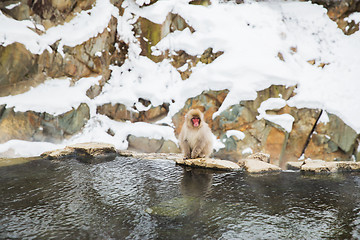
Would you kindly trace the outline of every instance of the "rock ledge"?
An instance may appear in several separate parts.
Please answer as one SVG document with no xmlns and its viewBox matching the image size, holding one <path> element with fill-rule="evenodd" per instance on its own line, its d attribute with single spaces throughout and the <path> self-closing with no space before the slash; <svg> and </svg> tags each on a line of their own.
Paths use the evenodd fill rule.
<svg viewBox="0 0 360 240">
<path fill-rule="evenodd" d="M 329 162 L 321 160 L 314 160 L 308 159 L 302 162 L 289 162 L 287 166 L 288 169 L 296 170 L 300 170 L 301 172 L 308 173 L 326 173 L 345 172 L 349 172 L 360 171 L 360 162 L 343 161 Z"/>
<path fill-rule="evenodd" d="M 90 142 L 88 143 L 80 143 L 68 146 L 63 149 L 59 149 L 51 151 L 46 152 L 40 155 L 45 158 L 52 160 L 53 159 L 60 159 L 74 157 L 80 161 L 88 163 L 93 163 L 112 160 L 116 157 L 117 153 L 114 145 L 105 143 Z"/>
<path fill-rule="evenodd" d="M 181 159 L 176 159 L 175 162 L 180 165 L 184 165 L 194 167 L 198 167 L 215 169 L 222 170 L 229 170 L 236 171 L 241 169 L 241 167 L 237 164 L 233 162 L 226 160 L 215 159 L 205 158 L 188 159 L 184 159 L 180 158 Z"/>
<path fill-rule="evenodd" d="M 257 173 L 280 172 L 281 168 L 275 165 L 269 163 L 269 155 L 262 153 L 256 153 L 245 159 L 241 159 L 236 163 L 232 161 L 208 158 L 184 159 L 182 154 L 170 153 L 141 153 L 125 150 L 116 150 L 114 145 L 105 143 L 90 142 L 88 143 L 80 143 L 68 146 L 64 148 L 46 152 L 40 155 L 42 158 L 51 159 L 75 158 L 81 162 L 90 163 L 96 163 L 113 160 L 117 156 L 129 157 L 147 160 L 172 160 L 178 164 L 193 167 L 207 168 L 220 170 L 233 171 L 237 171 L 243 169 L 249 173 Z M 328 162 L 321 160 L 309 160 L 294 162 L 288 162 L 287 168 L 293 170 L 299 170 L 304 173 L 324 173 L 341 172 L 360 171 L 360 162 L 341 161 L 337 162 Z"/>
<path fill-rule="evenodd" d="M 247 172 L 252 173 L 256 173 L 275 172 L 280 172 L 281 170 L 281 168 L 277 166 L 260 160 L 249 158 L 245 159 L 242 159 L 238 161 L 239 166 L 243 167 Z"/>
<path fill-rule="evenodd" d="M 275 165 L 269 163 L 270 161 L 270 156 L 271 155 L 260 152 L 251 155 L 246 158 L 247 159 L 242 159 L 238 161 L 238 165 L 246 170 L 247 172 L 252 173 L 259 173 L 276 172 L 280 172 L 281 168 Z"/>
</svg>

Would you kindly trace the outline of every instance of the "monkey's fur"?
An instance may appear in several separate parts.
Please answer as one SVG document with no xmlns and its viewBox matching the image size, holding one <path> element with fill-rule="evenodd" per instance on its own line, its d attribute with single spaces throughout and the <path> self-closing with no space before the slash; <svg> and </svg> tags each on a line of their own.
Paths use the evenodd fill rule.
<svg viewBox="0 0 360 240">
<path fill-rule="evenodd" d="M 185 120 L 180 133 L 179 138 L 179 143 L 185 159 L 204 158 L 209 157 L 213 150 L 212 135 L 211 131 L 207 124 L 204 120 L 204 115 L 200 110 L 196 109 L 191 109 L 185 116 Z"/>
</svg>

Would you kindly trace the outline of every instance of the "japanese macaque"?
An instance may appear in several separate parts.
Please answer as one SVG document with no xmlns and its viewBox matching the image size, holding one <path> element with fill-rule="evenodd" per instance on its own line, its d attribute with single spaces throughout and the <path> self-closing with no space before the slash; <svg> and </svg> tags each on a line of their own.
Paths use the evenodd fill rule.
<svg viewBox="0 0 360 240">
<path fill-rule="evenodd" d="M 204 120 L 204 115 L 200 110 L 196 109 L 191 109 L 185 116 L 185 120 L 179 136 L 179 143 L 185 159 L 204 158 L 209 157 L 213 150 L 212 135 L 211 131 L 207 124 Z"/>
</svg>

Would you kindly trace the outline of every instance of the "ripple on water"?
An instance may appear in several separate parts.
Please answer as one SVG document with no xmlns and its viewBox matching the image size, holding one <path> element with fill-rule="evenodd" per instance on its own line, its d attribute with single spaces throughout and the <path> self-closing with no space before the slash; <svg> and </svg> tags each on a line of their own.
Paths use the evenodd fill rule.
<svg viewBox="0 0 360 240">
<path fill-rule="evenodd" d="M 30 238 L 45 239 L 49 238 L 108 239 L 252 239 L 315 239 L 326 238 L 345 239 L 358 238 L 360 229 L 360 182 L 359 174 L 348 174 L 319 176 L 304 176 L 297 172 L 289 172 L 272 175 L 253 176 L 242 172 L 222 172 L 178 167 L 171 161 L 149 161 L 118 157 L 113 161 L 97 164 L 84 164 L 74 160 L 62 162 L 54 162 L 41 160 L 15 166 L 0 168 L 0 238 Z M 157 209 L 150 214 L 148 209 Z"/>
</svg>

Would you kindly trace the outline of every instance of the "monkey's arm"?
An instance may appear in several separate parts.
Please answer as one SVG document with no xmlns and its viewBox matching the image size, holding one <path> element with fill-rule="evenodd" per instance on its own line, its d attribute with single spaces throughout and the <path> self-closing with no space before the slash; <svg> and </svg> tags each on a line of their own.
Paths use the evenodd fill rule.
<svg viewBox="0 0 360 240">
<path fill-rule="evenodd" d="M 182 131 L 180 132 L 179 139 L 179 145 L 184 155 L 184 159 L 189 159 L 191 156 L 191 151 L 189 143 L 186 137 L 187 133 L 183 127 Z"/>
<path fill-rule="evenodd" d="M 185 141 L 181 141 L 180 145 L 180 149 L 181 148 L 184 155 L 184 159 L 188 159 L 191 158 L 191 151 L 190 146 L 187 140 L 183 140 Z"/>
<path fill-rule="evenodd" d="M 196 142 L 195 146 L 192 150 L 191 155 L 192 160 L 194 158 L 204 157 L 202 152 L 203 152 L 204 149 L 206 145 L 206 141 L 202 138 L 198 138 Z"/>
</svg>

